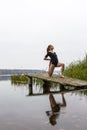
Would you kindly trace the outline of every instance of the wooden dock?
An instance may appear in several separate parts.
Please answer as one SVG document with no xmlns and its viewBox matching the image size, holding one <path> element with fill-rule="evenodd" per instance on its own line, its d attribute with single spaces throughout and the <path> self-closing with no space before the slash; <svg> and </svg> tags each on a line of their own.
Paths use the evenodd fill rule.
<svg viewBox="0 0 87 130">
<path fill-rule="evenodd" d="M 55 74 L 52 77 L 49 77 L 49 75 L 47 73 L 40 73 L 40 74 L 38 74 L 36 73 L 36 74 L 29 74 L 29 75 L 27 75 L 32 80 L 32 78 L 38 78 L 38 79 L 42 79 L 43 81 L 54 82 L 54 83 L 57 83 L 64 86 L 73 86 L 73 87 L 87 87 L 87 81 L 84 81 L 84 80 L 79 80 L 79 79 L 70 78 L 65 76 L 64 78 L 61 78 L 61 77 Z M 32 84 L 32 83 L 29 83 Z M 33 82 L 31 81 L 31 82 Z"/>
<path fill-rule="evenodd" d="M 87 89 L 87 81 L 77 79 L 71 78 L 64 76 L 66 77 L 62 78 L 59 76 L 54 74 L 52 77 L 48 77 L 50 76 L 46 73 L 39 73 L 41 74 L 36 73 L 34 74 L 25 75 L 29 78 L 29 92 L 28 96 L 37 95 L 43 95 L 39 93 L 35 94 L 33 92 L 33 80 L 34 78 L 39 79 L 41 79 L 43 82 L 42 88 L 43 90 L 43 94 L 56 93 L 65 92 L 63 93 L 67 92 L 79 90 L 82 89 L 80 90 L 85 89 Z M 59 91 L 51 91 L 51 82 L 52 82 L 60 84 L 58 85 L 59 87 Z M 70 86 L 67 90 L 66 86 L 67 87 Z"/>
</svg>

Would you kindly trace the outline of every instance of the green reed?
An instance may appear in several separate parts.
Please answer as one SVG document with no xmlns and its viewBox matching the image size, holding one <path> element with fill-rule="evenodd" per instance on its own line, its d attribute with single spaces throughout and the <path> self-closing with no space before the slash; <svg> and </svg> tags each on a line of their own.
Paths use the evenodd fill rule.
<svg viewBox="0 0 87 130">
<path fill-rule="evenodd" d="M 28 77 L 27 76 L 18 74 L 19 75 L 15 75 L 11 76 L 11 80 L 12 84 L 20 84 L 18 85 L 24 84 L 28 84 Z"/>
<path fill-rule="evenodd" d="M 73 62 L 67 67 L 66 67 L 65 71 L 65 75 L 73 78 L 77 78 L 83 80 L 87 80 L 87 58 L 86 60 L 87 56 L 85 59 L 81 61 Z"/>
</svg>

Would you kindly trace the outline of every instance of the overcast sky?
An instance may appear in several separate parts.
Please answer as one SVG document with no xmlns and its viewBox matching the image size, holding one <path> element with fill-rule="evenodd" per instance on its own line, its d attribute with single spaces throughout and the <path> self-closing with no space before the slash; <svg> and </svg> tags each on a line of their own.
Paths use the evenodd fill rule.
<svg viewBox="0 0 87 130">
<path fill-rule="evenodd" d="M 48 65 L 48 61 L 43 61 L 43 58 L 46 52 L 46 48 L 50 43 L 54 45 L 55 50 L 58 55 L 59 59 L 60 62 L 64 62 L 66 65 L 74 61 L 81 59 L 83 59 L 85 55 L 86 52 L 87 54 L 87 0 L 14 0 L 16 1 L 10 0 L 3 0 L 1 1 L 0 2 L 0 69 L 15 69 L 19 68 L 24 69 L 41 69 L 45 70 L 46 69 Z"/>
</svg>

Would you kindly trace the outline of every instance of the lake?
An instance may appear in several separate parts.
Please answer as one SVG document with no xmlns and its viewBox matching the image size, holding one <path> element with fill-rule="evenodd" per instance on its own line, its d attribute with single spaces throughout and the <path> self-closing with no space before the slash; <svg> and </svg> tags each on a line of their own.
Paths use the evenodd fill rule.
<svg viewBox="0 0 87 130">
<path fill-rule="evenodd" d="M 62 104 L 59 111 L 54 113 L 52 111 L 50 103 L 49 96 L 51 94 L 43 94 L 35 96 L 31 95 L 29 95 L 29 87 L 26 83 L 26 85 L 18 85 L 12 84 L 10 78 L 9 80 L 1 79 L 0 82 L 0 130 L 87 130 L 87 89 L 83 90 L 74 91 L 63 93 L 53 94 L 54 97 L 57 103 L 61 103 Z M 38 84 L 37 86 L 34 82 L 33 86 L 35 94 L 37 92 L 42 92 L 42 90 Z M 63 98 L 65 102 L 65 106 L 63 103 Z"/>
</svg>

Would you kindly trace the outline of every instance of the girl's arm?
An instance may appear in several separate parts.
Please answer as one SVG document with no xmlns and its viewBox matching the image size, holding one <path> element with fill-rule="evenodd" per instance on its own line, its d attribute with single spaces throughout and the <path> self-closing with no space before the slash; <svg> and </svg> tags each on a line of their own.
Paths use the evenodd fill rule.
<svg viewBox="0 0 87 130">
<path fill-rule="evenodd" d="M 44 60 L 50 60 L 50 59 L 45 57 Z"/>
<path fill-rule="evenodd" d="M 44 58 L 44 60 L 49 60 L 50 62 L 50 58 L 47 57 L 49 57 L 49 53 L 47 53 Z"/>
</svg>

